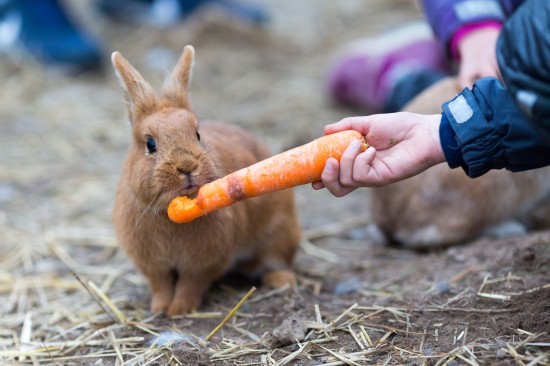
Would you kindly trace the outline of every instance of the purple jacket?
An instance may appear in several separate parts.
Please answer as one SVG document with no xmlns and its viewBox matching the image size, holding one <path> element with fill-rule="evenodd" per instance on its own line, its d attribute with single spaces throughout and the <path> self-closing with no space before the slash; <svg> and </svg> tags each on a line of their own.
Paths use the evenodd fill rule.
<svg viewBox="0 0 550 366">
<path fill-rule="evenodd" d="M 422 4 L 424 12 L 436 36 L 443 45 L 445 50 L 449 51 L 449 43 L 456 32 L 464 26 L 483 21 L 495 21 L 503 23 L 516 8 L 524 2 L 524 0 L 422 0 Z"/>
</svg>

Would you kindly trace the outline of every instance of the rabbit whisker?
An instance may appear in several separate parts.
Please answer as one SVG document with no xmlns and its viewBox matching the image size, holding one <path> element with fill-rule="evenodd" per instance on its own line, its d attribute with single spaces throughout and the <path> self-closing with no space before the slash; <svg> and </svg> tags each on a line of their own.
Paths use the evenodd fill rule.
<svg viewBox="0 0 550 366">
<path fill-rule="evenodd" d="M 145 208 L 139 218 L 136 222 L 132 230 L 132 234 L 136 229 L 143 218 L 147 212 L 152 206 L 154 207 L 155 205 L 160 199 L 162 195 L 158 195 L 155 199 L 151 201 L 147 207 Z"/>
</svg>

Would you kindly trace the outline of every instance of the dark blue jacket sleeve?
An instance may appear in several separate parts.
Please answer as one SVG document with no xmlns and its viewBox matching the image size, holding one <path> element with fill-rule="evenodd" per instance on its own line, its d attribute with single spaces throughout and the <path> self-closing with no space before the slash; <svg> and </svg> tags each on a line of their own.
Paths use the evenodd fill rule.
<svg viewBox="0 0 550 366">
<path fill-rule="evenodd" d="M 436 36 L 440 41 L 447 52 L 449 49 L 449 43 L 455 33 L 464 26 L 482 21 L 491 21 L 504 22 L 507 18 L 523 0 L 422 0 L 422 7 L 428 21 Z"/>
<path fill-rule="evenodd" d="M 492 169 L 500 169 L 505 168 L 512 171 L 522 171 L 550 165 L 550 144 L 517 106 L 513 97 L 505 87 L 496 78 L 483 78 L 477 82 L 472 90 L 466 89 L 453 99 L 443 105 L 443 115 L 440 130 L 441 143 L 448 162 L 451 168 L 462 166 L 467 174 L 472 178 L 477 177 Z"/>
</svg>

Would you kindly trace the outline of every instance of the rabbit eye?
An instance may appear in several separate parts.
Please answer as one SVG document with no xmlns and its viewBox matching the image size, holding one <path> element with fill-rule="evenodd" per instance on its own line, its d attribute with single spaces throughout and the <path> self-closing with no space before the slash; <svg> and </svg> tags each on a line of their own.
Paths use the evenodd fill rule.
<svg viewBox="0 0 550 366">
<path fill-rule="evenodd" d="M 197 130 L 196 135 L 198 140 L 200 141 L 201 138 L 199 133 Z"/>
<path fill-rule="evenodd" d="M 148 137 L 146 142 L 147 152 L 151 154 L 156 152 L 157 150 L 157 146 L 156 142 L 152 137 Z"/>
</svg>

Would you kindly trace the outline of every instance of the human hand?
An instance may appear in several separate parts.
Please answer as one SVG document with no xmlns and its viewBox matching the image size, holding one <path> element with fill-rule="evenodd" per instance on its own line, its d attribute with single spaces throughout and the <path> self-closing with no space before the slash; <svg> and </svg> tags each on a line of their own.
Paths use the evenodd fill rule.
<svg viewBox="0 0 550 366">
<path fill-rule="evenodd" d="M 405 112 L 373 115 L 364 117 L 353 117 L 344 119 L 337 123 L 326 126 L 324 132 L 329 134 L 344 130 L 356 130 L 362 133 L 370 146 L 366 151 L 362 152 L 360 141 L 353 142 L 343 154 L 339 162 L 335 159 L 331 158 L 327 160 L 320 181 L 312 183 L 313 189 L 321 189 L 325 187 L 334 195 L 338 197 L 344 196 L 359 187 L 374 187 L 386 185 L 416 175 L 432 166 L 445 161 L 439 137 L 440 114 L 432 115 L 423 115 Z"/>
<path fill-rule="evenodd" d="M 459 83 L 462 88 L 471 88 L 474 82 L 480 78 L 488 76 L 499 77 L 500 74 L 496 56 L 496 45 L 500 30 L 493 27 L 484 27 L 472 31 L 466 35 L 459 41 L 458 48 L 460 59 L 458 79 Z"/>
</svg>

